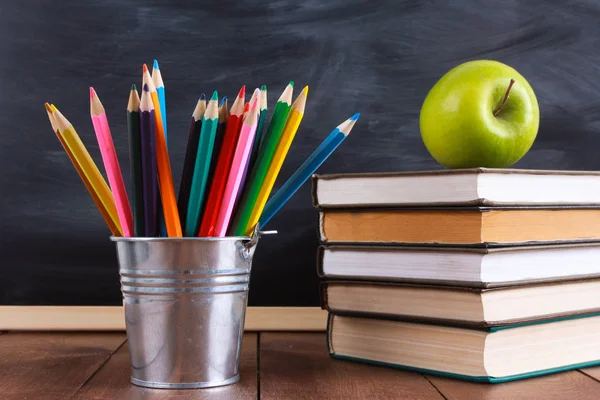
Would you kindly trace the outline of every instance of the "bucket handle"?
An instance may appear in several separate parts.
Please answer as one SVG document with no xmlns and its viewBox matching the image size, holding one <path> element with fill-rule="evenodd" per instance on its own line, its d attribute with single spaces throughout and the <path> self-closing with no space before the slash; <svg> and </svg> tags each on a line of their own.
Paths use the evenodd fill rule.
<svg viewBox="0 0 600 400">
<path fill-rule="evenodd" d="M 257 223 L 254 229 L 251 237 L 250 240 L 243 245 L 245 249 L 245 250 L 249 251 L 250 250 L 255 246 L 256 246 L 260 237 L 264 235 L 271 235 L 279 233 L 275 230 L 265 231 L 260 231 L 260 227 L 258 223 Z"/>
</svg>

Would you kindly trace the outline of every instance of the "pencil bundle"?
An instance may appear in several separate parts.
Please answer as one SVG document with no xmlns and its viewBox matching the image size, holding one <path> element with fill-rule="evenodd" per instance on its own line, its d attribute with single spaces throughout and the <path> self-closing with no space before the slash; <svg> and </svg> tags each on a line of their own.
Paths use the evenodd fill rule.
<svg viewBox="0 0 600 400">
<path fill-rule="evenodd" d="M 165 86 L 159 66 L 155 59 L 152 72 L 143 64 L 141 92 L 133 84 L 129 90 L 126 110 L 130 174 L 128 181 L 131 197 L 127 192 L 105 109 L 97 92 L 90 87 L 90 113 L 108 183 L 104 179 L 73 126 L 54 105 L 46 103 L 45 106 L 52 128 L 113 235 L 129 237 L 205 237 L 250 236 L 257 225 L 263 228 L 350 133 L 360 114 L 356 114 L 336 127 L 321 144 L 275 194 L 271 193 L 304 116 L 308 95 L 308 86 L 293 100 L 294 83 L 290 82 L 279 97 L 269 121 L 267 117 L 267 87 L 256 88 L 246 103 L 246 86 L 242 86 L 229 108 L 226 96 L 220 99 L 216 90 L 208 100 L 201 94 L 192 113 L 180 186 L 176 196 L 167 144 L 167 114 Z M 180 140 L 176 132 L 171 131 L 171 140 Z"/>
</svg>

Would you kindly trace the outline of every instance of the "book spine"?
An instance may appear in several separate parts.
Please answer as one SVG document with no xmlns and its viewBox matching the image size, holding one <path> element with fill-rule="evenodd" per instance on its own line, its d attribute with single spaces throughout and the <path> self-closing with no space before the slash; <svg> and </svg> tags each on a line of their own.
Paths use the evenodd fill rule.
<svg viewBox="0 0 600 400">
<path fill-rule="evenodd" d="M 319 208 L 319 204 L 318 200 L 317 191 L 318 182 L 320 178 L 320 176 L 316 174 L 312 174 L 312 187 L 311 191 L 312 203 L 315 208 Z"/>
<path fill-rule="evenodd" d="M 324 253 L 326 249 L 325 246 L 319 246 L 317 252 L 317 258 L 316 262 L 317 268 L 317 274 L 319 278 L 325 278 L 323 260 L 324 262 Z"/>
</svg>

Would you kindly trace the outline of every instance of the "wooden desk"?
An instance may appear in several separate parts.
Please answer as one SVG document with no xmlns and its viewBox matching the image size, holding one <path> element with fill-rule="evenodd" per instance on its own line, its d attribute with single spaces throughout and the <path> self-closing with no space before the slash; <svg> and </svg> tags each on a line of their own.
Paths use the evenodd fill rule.
<svg viewBox="0 0 600 400">
<path fill-rule="evenodd" d="M 237 384 L 225 387 L 201 390 L 154 390 L 137 387 L 129 384 L 129 358 L 124 333 L 5 333 L 0 336 L 0 400 L 64 400 L 68 399 L 103 400 L 139 399 L 150 400 L 233 399 L 419 399 L 471 399 L 475 400 L 538 399 L 550 400 L 555 399 L 600 400 L 600 367 L 568 372 L 544 377 L 498 385 L 476 384 L 342 361 L 334 361 L 327 356 L 324 333 L 249 333 L 245 336 L 241 364 L 241 381 Z"/>
</svg>

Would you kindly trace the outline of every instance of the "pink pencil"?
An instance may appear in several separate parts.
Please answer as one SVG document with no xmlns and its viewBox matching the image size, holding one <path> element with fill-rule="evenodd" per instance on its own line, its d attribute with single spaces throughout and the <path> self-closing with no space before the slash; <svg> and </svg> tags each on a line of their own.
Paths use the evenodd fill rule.
<svg viewBox="0 0 600 400">
<path fill-rule="evenodd" d="M 111 134 L 104 108 L 97 95 L 94 89 L 90 86 L 90 107 L 91 117 L 109 182 L 113 194 L 117 212 L 122 229 L 124 237 L 132 237 L 132 232 L 133 220 L 132 213 L 128 199 L 126 190 Z"/>
<path fill-rule="evenodd" d="M 250 155 L 251 150 L 257 126 L 259 109 L 258 108 L 259 100 L 258 92 L 256 97 L 253 101 L 246 117 L 243 121 L 238 141 L 225 188 L 223 199 L 220 206 L 214 233 L 214 237 L 225 237 L 233 210 L 235 204 L 236 196 L 239 190 L 247 159 Z M 261 92 L 257 88 L 256 91 Z"/>
</svg>

